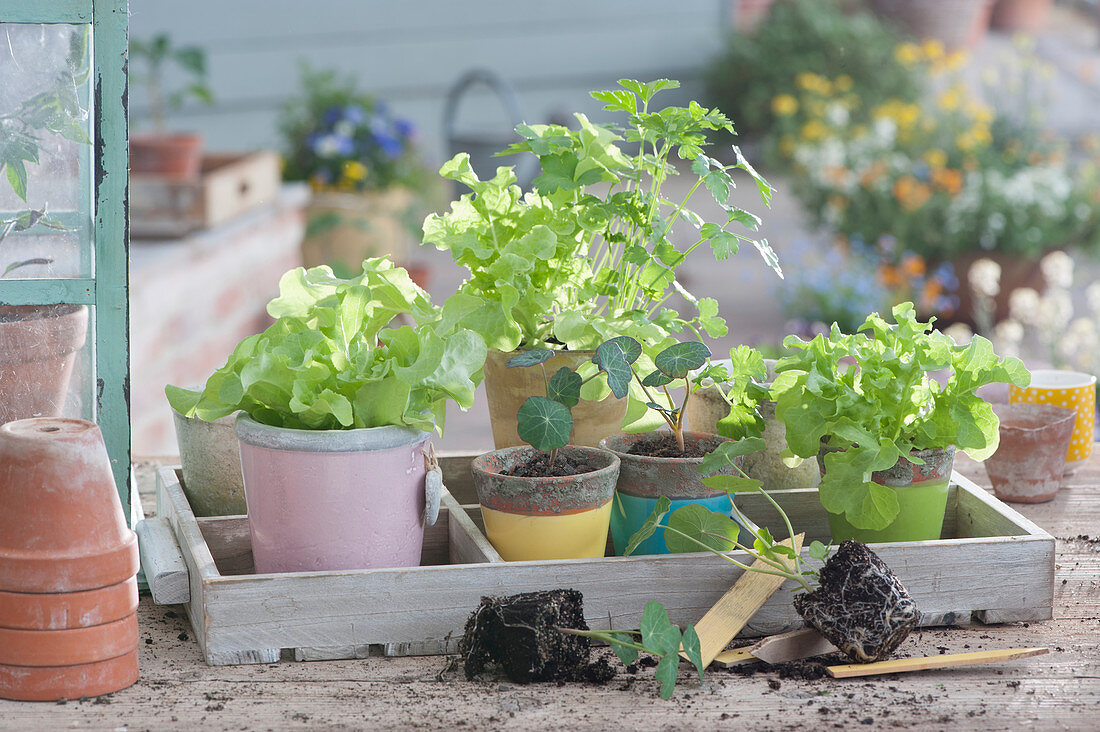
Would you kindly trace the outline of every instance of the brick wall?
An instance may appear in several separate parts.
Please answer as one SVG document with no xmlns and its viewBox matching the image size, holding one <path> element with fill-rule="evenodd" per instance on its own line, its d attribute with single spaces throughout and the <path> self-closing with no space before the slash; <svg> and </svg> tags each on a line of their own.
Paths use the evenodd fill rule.
<svg viewBox="0 0 1100 732">
<path fill-rule="evenodd" d="M 299 244 L 304 230 L 303 211 L 305 191 L 288 187 L 278 202 L 218 228 L 173 241 L 135 241 L 131 243 L 131 400 L 134 456 L 178 454 L 170 410 L 164 396 L 164 385 L 194 386 L 203 383 L 212 371 L 224 364 L 230 351 L 242 338 L 262 330 L 271 322 L 264 309 L 268 301 L 278 294 L 278 280 L 284 272 L 300 264 Z"/>
</svg>

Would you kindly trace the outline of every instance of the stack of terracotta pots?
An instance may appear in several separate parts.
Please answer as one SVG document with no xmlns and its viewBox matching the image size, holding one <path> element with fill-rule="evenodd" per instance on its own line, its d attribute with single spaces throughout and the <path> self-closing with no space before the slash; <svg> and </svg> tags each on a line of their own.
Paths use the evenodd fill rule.
<svg viewBox="0 0 1100 732">
<path fill-rule="evenodd" d="M 134 683 L 138 675 L 137 652 L 138 643 L 136 574 L 139 564 L 136 536 L 126 525 L 101 433 L 92 422 L 58 418 L 35 418 L 0 425 L 0 698 L 23 700 L 57 700 L 95 696 L 117 691 Z"/>
</svg>

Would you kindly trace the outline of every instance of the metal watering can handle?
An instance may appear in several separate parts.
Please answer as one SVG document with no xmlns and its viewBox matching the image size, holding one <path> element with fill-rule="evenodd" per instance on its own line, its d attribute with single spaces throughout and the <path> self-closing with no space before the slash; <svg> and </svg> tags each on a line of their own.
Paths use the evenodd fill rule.
<svg viewBox="0 0 1100 732">
<path fill-rule="evenodd" d="M 518 101 L 512 88 L 498 75 L 488 69 L 473 69 L 462 75 L 449 90 L 445 102 L 443 128 L 449 145 L 454 136 L 454 125 L 459 101 L 468 88 L 476 84 L 484 84 L 491 88 L 503 105 L 511 120 L 511 130 L 522 121 L 522 117 Z"/>
</svg>

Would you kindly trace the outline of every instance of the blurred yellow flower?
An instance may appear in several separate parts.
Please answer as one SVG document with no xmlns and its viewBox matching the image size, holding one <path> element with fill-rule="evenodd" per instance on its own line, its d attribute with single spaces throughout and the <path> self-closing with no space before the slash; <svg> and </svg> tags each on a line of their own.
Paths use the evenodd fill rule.
<svg viewBox="0 0 1100 732">
<path fill-rule="evenodd" d="M 803 139 L 809 141 L 818 140 L 824 138 L 828 133 L 828 128 L 819 120 L 814 119 L 802 126 L 800 134 Z"/>
<path fill-rule="evenodd" d="M 913 66 L 921 60 L 921 54 L 920 49 L 916 44 L 910 43 L 903 43 L 896 47 L 895 52 L 895 59 L 901 64 L 905 66 Z"/>
<path fill-rule="evenodd" d="M 843 74 L 837 77 L 834 81 L 834 85 L 837 90 L 842 92 L 846 92 L 852 89 L 853 81 L 850 76 Z"/>
<path fill-rule="evenodd" d="M 788 94 L 781 94 L 773 98 L 771 105 L 772 112 L 779 116 L 790 116 L 797 112 L 798 108 L 798 102 L 796 98 Z"/>
<path fill-rule="evenodd" d="M 923 158 L 926 163 L 934 169 L 946 167 L 947 159 L 947 153 L 940 149 L 930 149 L 924 153 Z"/>
<path fill-rule="evenodd" d="M 344 162 L 343 170 L 343 174 L 346 179 L 353 181 L 360 181 L 365 179 L 368 171 L 366 166 L 358 161 L 353 160 Z"/>
<path fill-rule="evenodd" d="M 943 109 L 951 111 L 957 109 L 961 104 L 962 96 L 957 88 L 953 86 L 940 94 L 937 99 L 938 105 Z"/>
<path fill-rule="evenodd" d="M 1013 37 L 1013 44 L 1019 49 L 1027 51 L 1034 49 L 1035 45 L 1035 39 L 1028 34 L 1020 32 L 1022 33 L 1016 33 Z"/>
<path fill-rule="evenodd" d="M 779 141 L 779 151 L 782 156 L 789 158 L 793 153 L 795 145 L 795 139 L 790 135 L 783 135 Z"/>
<path fill-rule="evenodd" d="M 940 59 L 944 54 L 944 48 L 942 43 L 935 39 L 926 39 L 921 45 L 921 50 L 924 56 L 927 60 L 934 61 Z"/>
<path fill-rule="evenodd" d="M 895 181 L 893 193 L 896 199 L 905 209 L 911 211 L 921 208 L 931 197 L 932 192 L 929 186 L 919 181 L 914 176 L 904 175 Z"/>
<path fill-rule="evenodd" d="M 960 68 L 966 63 L 968 56 L 966 52 L 961 50 L 957 50 L 948 54 L 945 58 L 943 64 L 949 70 L 956 70 Z"/>
<path fill-rule="evenodd" d="M 832 85 L 826 78 L 811 72 L 802 72 L 796 76 L 796 83 L 800 89 L 814 92 L 826 96 L 831 95 L 832 91 Z"/>
<path fill-rule="evenodd" d="M 961 190 L 963 185 L 963 176 L 960 170 L 942 168 L 938 168 L 932 171 L 932 179 L 933 185 L 947 193 L 951 196 L 958 194 Z"/>
</svg>

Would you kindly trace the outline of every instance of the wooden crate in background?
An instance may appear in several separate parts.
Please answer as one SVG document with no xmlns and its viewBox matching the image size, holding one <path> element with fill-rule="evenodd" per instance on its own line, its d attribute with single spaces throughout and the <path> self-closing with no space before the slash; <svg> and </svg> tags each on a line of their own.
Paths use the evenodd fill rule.
<svg viewBox="0 0 1100 732">
<path fill-rule="evenodd" d="M 274 200 L 278 194 L 281 180 L 279 155 L 271 150 L 243 154 L 212 154 L 204 156 L 199 178 L 193 181 L 181 181 L 154 175 L 132 174 L 130 178 L 130 226 L 132 238 L 175 238 L 200 229 L 211 228 Z"/>
</svg>

